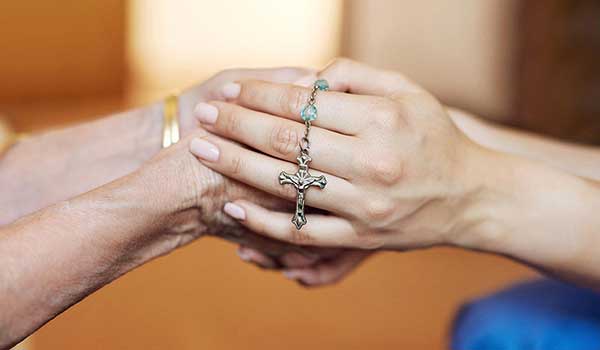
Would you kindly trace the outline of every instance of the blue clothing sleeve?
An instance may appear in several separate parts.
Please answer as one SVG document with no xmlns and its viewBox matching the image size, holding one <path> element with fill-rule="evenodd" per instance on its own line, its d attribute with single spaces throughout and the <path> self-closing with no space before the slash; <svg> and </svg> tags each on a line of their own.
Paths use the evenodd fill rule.
<svg viewBox="0 0 600 350">
<path fill-rule="evenodd" d="M 583 350 L 600 349 L 600 295 L 592 291 L 554 280 L 538 280 L 520 284 L 462 306 L 455 319 L 452 330 L 451 348 L 457 350 L 522 350 Z"/>
</svg>

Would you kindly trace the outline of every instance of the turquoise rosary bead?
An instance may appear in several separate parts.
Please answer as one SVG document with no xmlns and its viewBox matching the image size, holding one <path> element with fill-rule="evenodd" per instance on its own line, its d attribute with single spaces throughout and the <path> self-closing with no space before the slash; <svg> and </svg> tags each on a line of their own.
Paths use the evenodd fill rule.
<svg viewBox="0 0 600 350">
<path fill-rule="evenodd" d="M 317 107 L 311 104 L 309 104 L 305 106 L 301 112 L 301 117 L 303 121 L 313 121 L 317 119 Z"/>
</svg>

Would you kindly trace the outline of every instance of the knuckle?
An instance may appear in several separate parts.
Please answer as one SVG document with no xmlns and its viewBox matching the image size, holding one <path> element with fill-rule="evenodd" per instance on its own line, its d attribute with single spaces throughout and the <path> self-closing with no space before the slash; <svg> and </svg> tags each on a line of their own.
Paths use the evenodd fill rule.
<svg viewBox="0 0 600 350">
<path fill-rule="evenodd" d="M 359 249 L 372 250 L 380 248 L 385 245 L 384 239 L 382 235 L 372 231 L 369 231 L 358 234 L 355 239 L 354 246 Z"/>
<path fill-rule="evenodd" d="M 298 115 L 308 100 L 308 94 L 303 88 L 297 87 L 291 87 L 281 94 L 280 101 L 280 107 L 283 112 L 288 115 Z"/>
<path fill-rule="evenodd" d="M 343 70 L 352 65 L 354 61 L 348 58 L 344 57 L 336 57 L 330 65 L 330 68 L 334 70 Z"/>
<path fill-rule="evenodd" d="M 375 198 L 364 201 L 364 209 L 363 209 L 365 216 L 371 220 L 375 225 L 379 222 L 386 221 L 395 213 L 395 205 L 391 200 L 382 198 Z"/>
<path fill-rule="evenodd" d="M 229 171 L 232 176 L 240 175 L 244 167 L 244 163 L 242 159 L 239 155 L 237 155 L 232 157 L 229 163 Z"/>
<path fill-rule="evenodd" d="M 296 190 L 294 186 L 286 184 L 287 185 L 280 185 L 279 182 L 276 182 L 276 192 L 277 196 L 290 200 L 294 200 L 296 197 Z"/>
<path fill-rule="evenodd" d="M 251 105 L 257 101 L 265 101 L 265 96 L 263 90 L 265 90 L 260 87 L 261 83 L 251 79 L 246 79 L 243 83 L 240 93 L 239 100 L 243 102 Z"/>
<path fill-rule="evenodd" d="M 288 230 L 288 236 L 290 241 L 295 244 L 303 245 L 307 245 L 313 242 L 314 238 L 306 230 L 300 231 L 302 230 L 297 230 L 294 226 L 290 224 Z"/>
<path fill-rule="evenodd" d="M 408 93 L 416 92 L 418 89 L 407 77 L 402 74 L 395 72 L 393 72 L 386 77 L 390 80 L 387 83 L 391 86 L 396 87 L 395 91 L 389 94 L 388 97 L 395 99 L 400 99 Z"/>
<path fill-rule="evenodd" d="M 333 60 L 327 67 L 318 73 L 319 77 L 329 80 L 332 86 L 336 86 L 335 90 L 340 91 L 346 91 L 349 89 L 348 82 L 348 76 L 351 69 L 350 65 L 353 64 L 351 60 L 347 58 L 339 57 Z"/>
<path fill-rule="evenodd" d="M 399 116 L 408 120 L 422 118 L 430 115 L 433 107 L 432 103 L 432 99 L 426 94 L 410 94 L 408 95 L 404 95 L 396 99 L 396 104 L 399 112 Z"/>
<path fill-rule="evenodd" d="M 365 161 L 363 159 L 360 155 L 353 157 L 350 162 L 349 167 L 352 171 L 350 173 L 352 174 L 348 176 L 349 181 L 350 180 L 354 180 L 358 177 L 363 177 L 368 175 L 364 170 Z"/>
<path fill-rule="evenodd" d="M 411 115 L 412 110 L 413 106 L 412 105 L 411 96 L 401 95 L 403 96 L 400 96 L 395 99 L 399 116 L 403 116 L 403 117 Z"/>
<path fill-rule="evenodd" d="M 270 139 L 271 148 L 275 151 L 278 155 L 287 157 L 295 151 L 300 139 L 299 131 L 288 123 L 279 123 L 272 131 Z"/>
<path fill-rule="evenodd" d="M 240 132 L 240 128 L 241 120 L 240 112 L 235 110 L 233 110 L 223 111 L 227 118 L 225 118 L 226 121 L 224 126 L 224 130 L 227 135 L 236 135 Z"/>
<path fill-rule="evenodd" d="M 399 182 L 402 178 L 404 174 L 403 167 L 399 158 L 391 155 L 385 155 L 370 159 L 365 167 L 368 178 L 372 179 L 376 182 L 386 185 L 393 185 Z"/>
<path fill-rule="evenodd" d="M 392 101 L 385 98 L 378 101 L 373 109 L 372 124 L 379 129 L 390 130 L 390 129 L 394 130 L 398 128 L 400 124 L 400 116 L 398 112 L 398 108 L 397 104 L 393 101 Z"/>
</svg>

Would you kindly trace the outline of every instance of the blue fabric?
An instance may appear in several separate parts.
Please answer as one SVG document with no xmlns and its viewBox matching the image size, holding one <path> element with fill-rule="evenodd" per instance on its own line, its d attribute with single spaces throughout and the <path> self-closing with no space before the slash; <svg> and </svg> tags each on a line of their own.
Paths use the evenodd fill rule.
<svg viewBox="0 0 600 350">
<path fill-rule="evenodd" d="M 452 349 L 459 350 L 587 350 L 600 349 L 600 294 L 564 283 L 552 280 L 539 280 L 521 284 L 467 304 L 461 308 L 454 322 L 452 333 Z"/>
</svg>

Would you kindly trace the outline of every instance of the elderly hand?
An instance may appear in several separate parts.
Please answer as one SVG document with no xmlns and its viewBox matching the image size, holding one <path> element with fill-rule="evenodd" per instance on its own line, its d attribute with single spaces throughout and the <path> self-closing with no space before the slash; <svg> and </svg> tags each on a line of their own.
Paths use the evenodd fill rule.
<svg viewBox="0 0 600 350">
<path fill-rule="evenodd" d="M 285 83 L 290 84 L 309 74 L 315 74 L 314 70 L 294 67 L 281 67 L 279 68 L 268 68 L 260 69 L 240 68 L 224 70 L 199 84 L 193 86 L 183 91 L 179 99 L 181 133 L 183 138 L 198 128 L 198 123 L 194 116 L 194 109 L 199 101 L 224 100 L 233 93 L 236 93 L 234 85 L 234 92 L 230 83 L 237 81 L 251 79 L 256 79 L 278 83 Z"/>
<path fill-rule="evenodd" d="M 328 80 L 332 91 L 321 91 L 317 97 L 318 118 L 313 123 L 310 136 L 313 175 L 326 175 L 328 182 L 326 189 L 308 189 L 306 197 L 307 204 L 333 214 L 307 214 L 308 224 L 299 231 L 290 222 L 290 214 L 269 210 L 252 201 L 240 200 L 225 206 L 227 212 L 251 230 L 278 239 L 297 244 L 372 249 L 407 249 L 447 243 L 458 233 L 469 231 L 478 221 L 465 214 L 477 197 L 478 181 L 474 178 L 481 169 L 474 167 L 475 161 L 484 150 L 469 140 L 456 128 L 439 102 L 424 90 L 399 74 L 380 70 L 346 60 L 339 60 L 318 74 L 319 78 Z M 197 116 L 207 130 L 219 136 L 209 135 L 192 141 L 192 150 L 202 163 L 220 173 L 272 194 L 295 201 L 297 191 L 291 186 L 280 186 L 277 175 L 282 171 L 293 173 L 297 168 L 298 144 L 304 133 L 304 126 L 299 115 L 309 99 L 310 88 L 252 80 L 239 82 L 238 94 L 230 96 L 230 103 L 213 101 L 198 108 Z M 246 148 L 221 138 L 222 136 L 250 147 Z"/>
<path fill-rule="evenodd" d="M 372 255 L 371 251 L 347 249 L 326 249 L 322 248 L 318 249 L 313 248 L 309 250 L 313 255 L 311 256 L 303 255 L 296 252 L 288 252 L 277 258 L 271 257 L 260 251 L 242 245 L 238 250 L 238 254 L 242 260 L 252 263 L 266 269 L 280 269 L 287 278 L 298 281 L 302 285 L 308 287 L 313 287 L 324 286 L 337 283 L 343 279 L 367 258 Z"/>
<path fill-rule="evenodd" d="M 292 251 L 304 253 L 304 249 L 257 235 L 246 235 L 247 230 L 220 210 L 226 201 L 238 199 L 258 201 L 273 209 L 281 210 L 289 206 L 287 202 L 231 180 L 200 164 L 190 152 L 190 138 L 206 136 L 207 132 L 198 128 L 192 116 L 192 103 L 210 97 L 215 99 L 228 79 L 256 78 L 292 82 L 309 72 L 301 69 L 227 71 L 181 95 L 180 105 L 183 140 L 167 149 L 160 149 L 159 131 L 162 127 L 162 107 L 159 103 L 103 119 L 97 122 L 32 137 L 12 149 L 2 160 L 2 189 L 24 189 L 25 194 L 12 198 L 35 198 L 36 204 L 21 207 L 20 212 L 35 211 L 13 222 L 10 215 L 2 217 L 11 223 L 0 227 L 0 265 L 5 267 L 0 274 L 0 348 L 8 348 L 76 302 L 137 266 L 179 247 L 205 234 L 213 233 L 222 237 L 247 244 L 255 244 L 270 255 L 277 256 Z M 51 182 L 34 181 L 42 177 L 27 177 L 27 173 L 49 173 Z M 64 163 L 71 173 L 82 175 L 59 181 Z M 39 166 L 29 155 L 45 161 L 33 172 L 24 165 Z M 53 204 L 39 210 L 39 205 L 51 200 Z M 44 190 L 55 193 L 46 196 L 39 194 Z M 94 159 L 102 165 L 93 168 Z M 114 134 L 120 135 L 119 140 L 114 140 Z M 17 180 L 7 183 L 11 177 Z"/>
<path fill-rule="evenodd" d="M 266 237 L 253 234 L 247 230 L 241 230 L 239 226 L 222 214 L 221 209 L 226 201 L 233 198 L 243 198 L 257 202 L 267 202 L 270 207 L 278 210 L 290 208 L 290 204 L 267 195 L 263 192 L 249 187 L 215 173 L 206 167 L 201 167 L 198 181 L 202 186 L 210 189 L 202 199 L 202 221 L 208 233 L 216 235 L 227 240 L 259 249 L 262 255 L 271 259 L 276 259 L 285 254 L 292 252 L 307 259 L 316 259 L 319 255 L 310 252 L 306 249 L 283 243 Z M 181 94 L 179 103 L 181 132 L 184 137 L 198 130 L 198 123 L 194 116 L 194 108 L 199 101 L 218 100 L 224 100 L 232 93 L 236 93 L 235 88 L 231 91 L 231 82 L 247 79 L 258 79 L 281 83 L 291 83 L 308 74 L 314 74 L 314 70 L 299 68 L 289 67 L 285 68 L 255 69 L 231 69 L 220 72 L 204 82 L 188 89 Z"/>
</svg>

